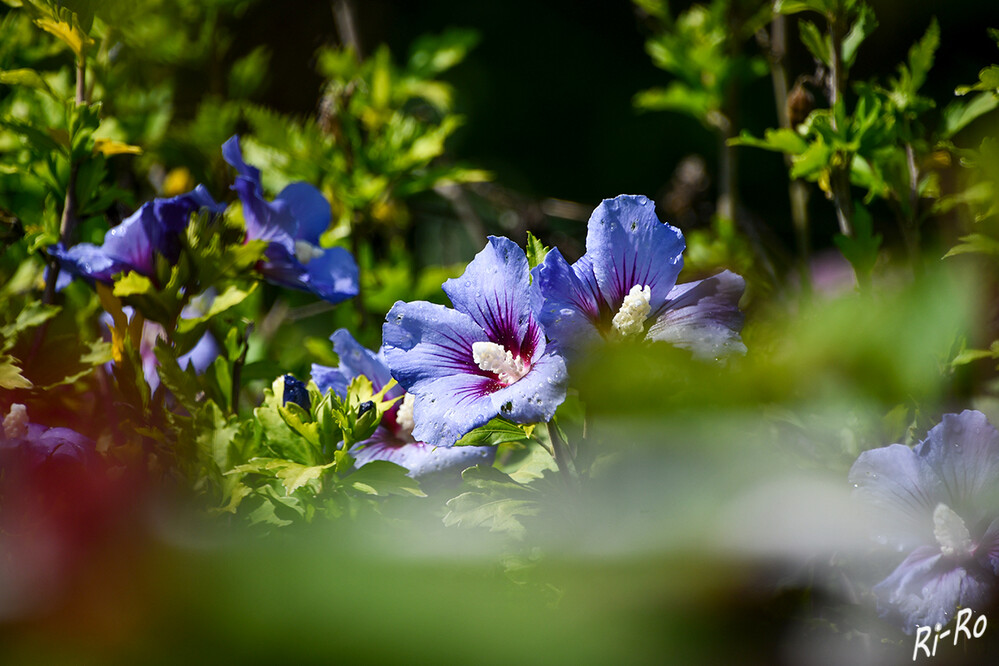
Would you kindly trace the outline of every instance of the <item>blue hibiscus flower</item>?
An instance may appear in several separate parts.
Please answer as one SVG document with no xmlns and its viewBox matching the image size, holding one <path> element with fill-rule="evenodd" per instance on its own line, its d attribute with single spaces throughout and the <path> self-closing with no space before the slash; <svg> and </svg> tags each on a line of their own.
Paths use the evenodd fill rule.
<svg viewBox="0 0 999 666">
<path fill-rule="evenodd" d="M 414 438 L 438 446 L 451 446 L 463 435 L 499 415 L 516 423 L 548 422 L 565 397 L 567 376 L 564 358 L 546 347 L 545 332 L 536 315 L 543 301 L 536 281 L 531 281 L 527 260 L 523 250 L 507 238 L 490 237 L 485 248 L 472 260 L 461 277 L 444 282 L 443 288 L 455 309 L 425 302 L 397 302 L 388 314 L 383 329 L 384 353 L 395 379 L 414 396 Z"/>
<path fill-rule="evenodd" d="M 192 213 L 204 208 L 217 215 L 225 209 L 225 205 L 216 203 L 206 189 L 200 185 L 192 191 L 172 198 L 158 199 L 145 203 L 134 213 L 105 234 L 103 244 L 99 246 L 89 243 L 81 243 L 67 249 L 61 243 L 49 248 L 49 252 L 59 259 L 61 268 L 71 274 L 83 278 L 109 283 L 116 274 L 132 270 L 148 277 L 155 277 L 156 255 L 162 256 L 171 264 L 177 263 L 180 252 L 180 234 L 185 231 Z"/>
<path fill-rule="evenodd" d="M 264 240 L 269 242 L 266 252 L 266 260 L 258 268 L 267 280 L 278 285 L 311 292 L 328 302 L 337 303 L 358 295 L 358 269 L 351 254 L 343 248 L 321 248 L 317 245 L 331 218 L 330 207 L 322 193 L 310 184 L 303 182 L 290 183 L 271 202 L 264 199 L 260 170 L 246 163 L 243 159 L 238 136 L 233 136 L 222 147 L 223 158 L 239 173 L 232 188 L 237 192 L 242 204 L 248 240 Z"/>
<path fill-rule="evenodd" d="M 872 513 L 878 540 L 909 554 L 886 579 L 874 587 L 880 614 L 897 619 L 908 634 L 919 626 L 946 625 L 959 608 L 981 609 L 990 599 L 999 569 L 999 433 L 979 411 L 965 411 L 960 414 L 947 414 L 914 449 L 898 444 L 863 452 L 848 473 L 855 494 Z"/>
<path fill-rule="evenodd" d="M 534 272 L 545 300 L 540 319 L 554 345 L 571 358 L 576 358 L 604 339 L 638 338 L 668 342 L 691 351 L 700 358 L 714 358 L 729 353 L 746 351 L 739 336 L 743 319 L 737 304 L 744 289 L 744 279 L 728 271 L 700 281 L 677 285 L 676 280 L 682 268 L 685 242 L 679 229 L 660 222 L 655 213 L 655 204 L 644 196 L 623 195 L 603 201 L 589 218 L 585 254 L 570 266 L 557 249 L 551 250 Z"/>
<path fill-rule="evenodd" d="M 382 420 L 370 438 L 355 445 L 350 452 L 358 467 L 374 460 L 386 460 L 408 468 L 410 477 L 419 478 L 450 470 L 459 471 L 477 464 L 492 464 L 497 447 L 437 447 L 413 438 L 413 397 L 397 384 L 387 391 L 386 399 L 401 397 L 383 416 Z M 323 393 L 331 390 L 345 398 L 350 381 L 357 376 L 366 376 L 371 382 L 375 392 L 380 391 L 392 378 L 382 350 L 375 353 L 361 346 L 346 329 L 340 329 L 330 336 L 341 363 L 336 369 L 316 364 L 312 365 L 312 378 Z M 286 395 L 288 383 L 286 378 Z"/>
</svg>

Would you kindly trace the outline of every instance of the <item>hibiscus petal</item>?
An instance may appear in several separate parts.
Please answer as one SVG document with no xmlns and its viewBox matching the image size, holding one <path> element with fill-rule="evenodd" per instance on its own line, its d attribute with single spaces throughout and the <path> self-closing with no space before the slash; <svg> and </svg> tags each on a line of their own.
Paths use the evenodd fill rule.
<svg viewBox="0 0 999 666">
<path fill-rule="evenodd" d="M 194 190 L 174 197 L 163 199 L 156 199 L 152 202 L 155 216 L 166 231 L 174 233 L 178 233 L 186 229 L 191 214 L 203 208 L 207 208 L 211 213 L 220 214 L 225 210 L 225 204 L 216 203 L 206 188 L 199 184 Z"/>
<path fill-rule="evenodd" d="M 577 357 L 591 345 L 599 341 L 600 335 L 597 323 L 600 319 L 600 296 L 594 280 L 588 283 L 580 279 L 575 270 L 564 259 L 558 249 L 552 249 L 534 270 L 534 277 L 543 295 L 544 300 L 539 316 L 546 333 L 552 343 L 560 352 Z M 588 274 L 592 278 L 592 269 Z"/>
<path fill-rule="evenodd" d="M 564 401 L 566 393 L 567 373 L 564 359 L 560 356 L 549 354 L 541 357 L 524 377 L 492 394 L 493 407 L 499 415 L 516 423 L 532 423 L 547 422 L 553 417 L 558 406 Z"/>
<path fill-rule="evenodd" d="M 543 300 L 537 285 L 531 283 L 528 261 L 523 250 L 509 239 L 490 236 L 484 249 L 478 253 L 460 277 L 447 280 L 442 287 L 456 309 L 469 315 L 487 334 L 490 340 L 501 345 L 515 355 L 530 359 L 544 351 L 544 339 L 531 313 L 540 311 Z"/>
<path fill-rule="evenodd" d="M 473 360 L 472 343 L 487 340 L 486 334 L 469 315 L 440 305 L 423 302 L 406 303 L 399 301 L 391 309 L 383 326 L 383 345 L 385 357 L 394 376 L 406 390 L 411 390 L 417 384 L 457 373 L 479 375 L 483 373 Z"/>
<path fill-rule="evenodd" d="M 959 414 L 944 414 L 940 423 L 930 430 L 926 439 L 914 448 L 915 455 L 940 479 L 945 490 L 944 502 L 968 521 L 975 522 L 983 516 L 993 517 L 999 507 L 995 491 L 999 484 L 999 434 L 982 413 L 977 411 L 966 410 Z"/>
<path fill-rule="evenodd" d="M 450 447 L 466 433 L 486 423 L 497 415 L 498 411 L 494 405 L 491 394 L 497 390 L 497 383 L 490 378 L 471 374 L 451 374 L 421 383 L 419 393 L 415 393 L 413 418 L 415 425 L 412 435 L 415 440 L 439 447 Z"/>
<path fill-rule="evenodd" d="M 296 222 L 290 211 L 286 202 L 269 202 L 264 199 L 258 185 L 245 177 L 239 176 L 231 188 L 237 192 L 243 207 L 242 211 L 249 240 L 264 240 L 282 247 L 287 254 L 293 255 L 295 250 L 294 238 L 297 228 Z"/>
<path fill-rule="evenodd" d="M 679 229 L 660 222 L 655 213 L 655 204 L 644 196 L 623 195 L 604 201 L 594 210 L 589 220 L 586 242 L 586 255 L 592 263 L 595 277 L 605 301 L 617 308 L 634 285 L 649 286 L 651 293 L 650 304 L 653 312 L 657 311 L 665 301 L 683 266 L 682 253 L 685 247 L 683 236 Z"/>
<path fill-rule="evenodd" d="M 180 356 L 177 360 L 181 368 L 193 367 L 198 374 L 202 373 L 221 355 L 221 348 L 211 333 L 205 333 L 190 351 Z"/>
<path fill-rule="evenodd" d="M 275 202 L 280 201 L 285 204 L 294 218 L 297 222 L 297 230 L 294 236 L 295 240 L 304 240 L 314 245 L 318 245 L 320 236 L 328 228 L 331 217 L 331 211 L 329 203 L 319 190 L 309 183 L 303 182 L 295 182 L 286 186 L 275 198 Z"/>
<path fill-rule="evenodd" d="M 337 247 L 324 249 L 322 255 L 309 260 L 305 266 L 306 288 L 324 300 L 333 303 L 338 303 L 355 296 L 359 293 L 358 269 L 353 257 L 347 250 Z"/>
<path fill-rule="evenodd" d="M 862 452 L 849 472 L 849 481 L 855 488 L 856 495 L 874 510 L 872 517 L 879 535 L 884 540 L 905 547 L 934 542 L 932 515 L 938 503 L 944 500 L 939 482 L 927 477 L 925 466 L 909 447 L 898 444 Z"/>
<path fill-rule="evenodd" d="M 346 396 L 348 390 L 350 378 L 346 376 L 340 368 L 335 368 L 312 363 L 311 370 L 311 377 L 319 389 L 324 395 L 331 389 L 342 398 Z"/>
<path fill-rule="evenodd" d="M 879 611 L 882 615 L 896 617 L 900 620 L 904 631 L 911 634 L 920 626 L 946 625 L 954 616 L 958 608 L 982 608 L 989 600 L 992 573 L 984 570 L 972 561 L 968 566 L 963 566 L 942 555 L 938 549 L 928 546 L 924 546 L 914 550 L 885 580 L 872 588 L 878 600 Z"/>
<path fill-rule="evenodd" d="M 334 344 L 334 350 L 339 358 L 339 367 L 344 376 L 350 378 L 362 375 L 370 379 L 376 393 L 392 379 L 391 374 L 385 362 L 371 351 L 359 344 L 347 329 L 339 329 L 330 337 Z M 400 389 L 397 393 L 402 393 Z"/>
<path fill-rule="evenodd" d="M 243 158 L 238 135 L 234 135 L 222 145 L 221 151 L 224 159 L 228 164 L 235 168 L 237 172 L 251 183 L 262 189 L 261 180 L 261 173 L 259 169 L 246 163 Z"/>
<path fill-rule="evenodd" d="M 80 243 L 66 251 L 61 244 L 50 247 L 48 251 L 59 260 L 62 269 L 77 276 L 109 283 L 112 281 L 112 276 L 118 273 L 129 270 L 130 266 L 108 256 L 102 248 L 89 243 Z"/>
<path fill-rule="evenodd" d="M 163 255 L 175 254 L 180 249 L 175 238 L 171 248 L 162 247 L 167 237 L 164 229 L 160 228 L 155 216 L 152 203 L 147 202 L 119 225 L 109 230 L 105 236 L 102 250 L 110 258 L 146 276 L 152 276 L 155 271 L 154 251 L 159 250 Z"/>
<path fill-rule="evenodd" d="M 707 279 L 675 286 L 669 293 L 647 334 L 647 339 L 667 342 L 692 351 L 698 358 L 711 359 L 731 353 L 745 353 L 746 349 L 739 336 L 744 316 L 737 306 L 745 287 L 745 282 L 743 278 L 728 270 Z"/>
<path fill-rule="evenodd" d="M 350 453 L 355 459 L 355 464 L 358 468 L 373 460 L 384 460 L 398 464 L 409 470 L 408 476 L 418 479 L 445 472 L 459 472 L 476 464 L 491 465 L 495 457 L 497 447 L 437 447 L 421 442 L 411 442 L 400 445 L 397 440 L 393 440 L 388 430 L 380 426 L 371 441 L 363 447 L 356 446 L 352 448 Z"/>
<path fill-rule="evenodd" d="M 989 525 L 979 543 L 976 552 L 976 556 L 979 561 L 990 567 L 994 574 L 999 575 L 999 518 L 995 518 Z"/>
</svg>

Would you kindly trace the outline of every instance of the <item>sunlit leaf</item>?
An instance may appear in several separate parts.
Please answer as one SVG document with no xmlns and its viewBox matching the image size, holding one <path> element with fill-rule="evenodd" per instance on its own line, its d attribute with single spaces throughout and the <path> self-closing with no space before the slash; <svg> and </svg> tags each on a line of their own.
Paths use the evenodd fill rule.
<svg viewBox="0 0 999 666">
<path fill-rule="evenodd" d="M 122 154 L 129 154 L 138 155 L 143 153 L 142 148 L 122 142 L 105 138 L 97 138 L 94 142 L 94 152 L 103 154 L 105 157 Z"/>
<path fill-rule="evenodd" d="M 0 387 L 7 389 L 29 389 L 33 387 L 32 383 L 21 374 L 21 370 L 15 359 L 7 355 L 2 355 L 0 358 Z"/>
<path fill-rule="evenodd" d="M 425 497 L 425 493 L 421 490 L 418 482 L 408 476 L 406 468 L 387 461 L 378 460 L 369 462 L 350 474 L 345 481 L 347 485 L 362 493 L 379 496 L 394 495 Z"/>
</svg>

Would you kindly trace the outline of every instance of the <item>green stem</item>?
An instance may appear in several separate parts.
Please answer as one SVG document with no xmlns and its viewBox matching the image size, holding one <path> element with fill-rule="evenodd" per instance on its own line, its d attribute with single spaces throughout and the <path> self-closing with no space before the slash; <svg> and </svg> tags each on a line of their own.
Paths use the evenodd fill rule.
<svg viewBox="0 0 999 666">
<path fill-rule="evenodd" d="M 788 77 L 784 62 L 787 50 L 786 17 L 781 14 L 775 14 L 772 21 L 770 34 L 764 37 L 766 50 L 768 57 L 779 125 L 783 128 L 793 130 L 788 109 Z M 798 267 L 804 293 L 809 293 L 811 289 L 811 278 L 809 262 L 810 249 L 809 236 L 809 221 L 807 208 L 808 190 L 804 182 L 798 179 L 792 179 L 789 183 L 789 196 L 791 217 L 794 228 L 797 249 Z M 784 157 L 785 164 L 790 173 L 792 162 L 790 155 L 785 152 Z"/>
<path fill-rule="evenodd" d="M 574 484 L 578 482 L 578 473 L 568 444 L 565 440 L 554 418 L 547 424 L 547 428 L 552 448 L 552 453 L 557 466 L 561 474 L 569 484 Z"/>
<path fill-rule="evenodd" d="M 246 360 L 249 345 L 248 340 L 253 327 L 253 323 L 249 322 L 246 327 L 241 346 L 242 347 L 240 355 L 233 364 L 231 389 L 231 411 L 233 415 L 238 415 L 238 409 L 239 397 L 241 386 L 241 372 Z"/>
<path fill-rule="evenodd" d="M 838 221 L 841 233 L 848 237 L 853 237 L 853 206 L 849 190 L 850 186 L 849 179 L 851 154 L 845 154 L 841 164 L 833 164 L 830 175 L 830 187 L 833 197 Z M 841 19 L 835 15 L 831 15 L 827 17 L 831 46 L 831 64 L 829 94 L 830 105 L 833 110 L 832 122 L 834 130 L 840 130 L 837 124 L 835 108 L 842 100 L 845 78 L 845 71 L 842 56 L 842 44 L 845 32 Z"/>
<path fill-rule="evenodd" d="M 915 152 L 911 142 L 906 142 L 905 147 L 907 167 L 910 184 L 909 191 L 909 204 L 907 218 L 900 220 L 903 236 L 906 246 L 910 263 L 914 274 L 920 274 L 922 267 L 919 247 L 920 241 L 920 235 L 918 211 L 919 199 L 919 169 L 916 161 Z"/>
<path fill-rule="evenodd" d="M 78 165 L 73 159 L 71 146 L 69 147 L 70 168 L 60 226 L 60 241 L 66 250 L 70 247 L 73 233 L 77 223 L 77 213 L 76 184 Z M 45 274 L 45 286 L 42 298 L 44 304 L 49 305 L 55 302 L 56 286 L 60 271 L 60 266 L 57 258 L 49 257 Z M 86 64 L 85 56 L 81 55 L 77 62 L 75 96 L 75 102 L 78 107 L 85 102 Z M 31 348 L 26 359 L 26 364 L 30 365 L 36 355 L 40 351 L 50 322 L 46 321 L 37 331 Z"/>
</svg>

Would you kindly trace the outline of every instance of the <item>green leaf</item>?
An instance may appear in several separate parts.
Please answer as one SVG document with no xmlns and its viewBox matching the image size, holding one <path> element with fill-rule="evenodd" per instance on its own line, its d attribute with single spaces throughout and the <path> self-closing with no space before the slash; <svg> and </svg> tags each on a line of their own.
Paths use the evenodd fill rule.
<svg viewBox="0 0 999 666">
<path fill-rule="evenodd" d="M 999 104 L 999 97 L 990 92 L 981 92 L 966 102 L 962 100 L 954 100 L 942 110 L 943 128 L 941 132 L 941 138 L 946 139 L 953 136 L 979 117 L 994 110 Z"/>
<path fill-rule="evenodd" d="M 515 481 L 508 475 L 493 466 L 476 465 L 465 470 L 462 474 L 463 481 L 471 487 L 484 490 L 489 489 L 501 489 L 508 492 L 530 491 L 529 487 Z"/>
<path fill-rule="evenodd" d="M 864 4 L 860 5 L 860 12 L 843 41 L 842 48 L 843 61 L 848 68 L 853 64 L 860 46 L 866 39 L 878 26 L 873 10 L 869 5 Z"/>
<path fill-rule="evenodd" d="M 775 13 L 787 15 L 795 14 L 805 11 L 815 11 L 827 16 L 836 9 L 836 0 L 776 0 L 774 8 Z"/>
<path fill-rule="evenodd" d="M 920 40 L 910 48 L 908 55 L 908 62 L 911 79 L 911 92 L 915 93 L 923 84 L 929 71 L 932 67 L 935 53 L 939 45 L 940 37 L 939 23 L 933 18 L 926 32 Z"/>
<path fill-rule="evenodd" d="M 987 358 L 996 358 L 996 352 L 992 350 L 964 349 L 956 355 L 951 362 L 951 366 L 954 367 L 962 365 L 966 365 L 975 361 Z"/>
<path fill-rule="evenodd" d="M 668 0 L 633 0 L 636 5 L 648 14 L 666 22 L 670 21 L 670 16 Z"/>
<path fill-rule="evenodd" d="M 999 255 L 999 241 L 983 234 L 979 233 L 974 233 L 960 238 L 960 243 L 949 250 L 944 256 L 945 258 L 962 254 L 973 253 L 991 255 Z"/>
<path fill-rule="evenodd" d="M 14 70 L 0 71 L 0 83 L 15 86 L 23 86 L 42 91 L 54 99 L 59 99 L 38 72 L 31 69 L 23 68 Z"/>
<path fill-rule="evenodd" d="M 77 14 L 53 4 L 48 6 L 36 7 L 34 22 L 38 27 L 48 32 L 66 44 L 76 54 L 77 59 L 81 59 L 88 49 L 94 44 L 94 40 L 90 38 L 80 24 Z"/>
<path fill-rule="evenodd" d="M 549 249 L 529 231 L 527 232 L 526 255 L 529 263 L 529 267 L 532 269 L 541 263 L 547 254 Z"/>
<path fill-rule="evenodd" d="M 255 458 L 245 464 L 236 466 L 225 474 L 247 474 L 252 473 L 275 477 L 280 481 L 285 490 L 286 495 L 290 495 L 300 488 L 315 480 L 319 480 L 324 471 L 335 465 L 335 463 L 309 466 L 286 460 L 270 458 Z"/>
<path fill-rule="evenodd" d="M 316 437 L 307 437 L 289 425 L 289 420 L 306 429 L 304 423 L 298 423 L 300 414 L 284 409 L 283 398 L 284 381 L 282 376 L 273 381 L 271 388 L 265 391 L 264 403 L 254 410 L 254 414 L 263 428 L 267 447 L 272 453 L 273 457 L 287 460 L 310 466 L 324 463 L 324 457 L 316 442 Z"/>
<path fill-rule="evenodd" d="M 719 108 L 719 100 L 705 91 L 695 90 L 680 82 L 674 81 L 666 89 L 654 88 L 639 92 L 633 97 L 633 105 L 640 110 L 666 110 L 684 113 L 693 117 L 702 122 L 706 122 L 709 111 Z"/>
<path fill-rule="evenodd" d="M 190 414 L 197 414 L 203 407 L 199 398 L 201 391 L 201 387 L 194 369 L 190 367 L 186 370 L 181 368 L 166 340 L 158 340 L 153 352 L 158 360 L 157 372 L 162 382 Z"/>
<path fill-rule="evenodd" d="M 463 472 L 462 477 L 465 483 L 475 489 L 461 494 L 447 502 L 448 512 L 443 519 L 446 526 L 485 527 L 494 532 L 505 532 L 517 539 L 524 535 L 525 529 L 522 519 L 537 515 L 540 511 L 539 494 L 528 486 L 521 484 L 494 467 L 473 466 Z"/>
<path fill-rule="evenodd" d="M 346 485 L 361 493 L 379 496 L 396 495 L 422 497 L 426 496 L 420 488 L 418 482 L 408 476 L 406 468 L 387 461 L 376 460 L 369 462 L 350 474 L 344 481 Z"/>
<path fill-rule="evenodd" d="M 455 442 L 454 446 L 489 446 L 512 442 L 524 441 L 530 439 L 534 426 L 526 426 L 514 424 L 497 416 L 484 425 L 471 431 Z"/>
<path fill-rule="evenodd" d="M 210 320 L 229 309 L 241 303 L 256 290 L 257 283 L 251 283 L 249 287 L 244 289 L 234 285 L 230 285 L 220 294 L 213 299 L 207 311 L 202 316 L 179 320 L 177 326 L 178 333 L 185 333 Z"/>
<path fill-rule="evenodd" d="M 831 46 L 828 35 L 821 32 L 814 22 L 802 19 L 799 23 L 801 41 L 815 58 L 827 66 L 829 66 L 831 61 Z"/>
<path fill-rule="evenodd" d="M 792 178 L 808 178 L 829 167 L 832 156 L 834 152 L 831 147 L 820 140 L 816 140 L 806 150 L 793 160 L 792 166 L 790 174 Z"/>
<path fill-rule="evenodd" d="M 8 355 L 0 355 L 0 388 L 7 389 L 29 389 L 33 387 L 32 383 L 21 374 L 21 370 L 17 364 L 14 358 Z"/>
<path fill-rule="evenodd" d="M 485 527 L 492 532 L 505 532 L 516 538 L 522 538 L 526 531 L 521 518 L 539 515 L 540 507 L 539 501 L 520 499 L 506 498 L 490 499 L 489 494 L 466 492 L 452 499 L 447 502 L 448 511 L 443 520 L 446 527 L 457 526 L 466 528 Z"/>
<path fill-rule="evenodd" d="M 25 137 L 35 149 L 42 153 L 65 154 L 68 150 L 68 141 L 64 137 L 59 137 L 54 131 L 36 127 L 29 123 L 9 117 L 0 117 L 0 127 L 6 127 L 12 131 Z"/>
<path fill-rule="evenodd" d="M 221 469 L 227 469 L 230 465 L 230 450 L 243 426 L 235 416 L 226 415 L 214 401 L 201 399 L 199 403 L 199 409 L 197 413 L 197 443 L 200 451 L 210 459 Z"/>
<path fill-rule="evenodd" d="M 262 45 L 256 47 L 248 54 L 237 60 L 230 68 L 228 79 L 228 85 L 229 97 L 233 99 L 248 99 L 261 90 L 270 62 L 271 55 L 268 46 Z"/>
<path fill-rule="evenodd" d="M 478 43 L 479 39 L 478 33 L 471 29 L 450 28 L 440 35 L 425 35 L 417 39 L 411 49 L 407 67 L 411 74 L 423 78 L 430 78 L 460 63 L 471 49 Z"/>
<path fill-rule="evenodd" d="M 286 404 L 278 407 L 278 411 L 288 427 L 301 436 L 312 445 L 318 449 L 321 449 L 321 445 L 319 433 L 318 424 L 311 420 L 311 415 L 306 412 L 301 406 L 293 402 L 289 402 Z"/>
<path fill-rule="evenodd" d="M 809 143 L 793 129 L 783 128 L 779 129 L 769 129 L 765 130 L 763 139 L 754 138 L 747 130 L 743 130 L 739 137 L 728 140 L 729 145 L 742 145 L 780 152 L 792 155 L 798 155 L 805 152 L 809 148 Z"/>
<path fill-rule="evenodd" d="M 869 282 L 869 277 L 876 263 L 881 242 L 881 234 L 873 234 L 873 220 L 867 209 L 855 203 L 853 220 L 854 228 L 854 235 L 850 237 L 840 234 L 834 237 L 834 242 L 853 267 L 858 279 L 858 283 L 863 285 Z"/>
<path fill-rule="evenodd" d="M 149 278 L 135 271 L 131 271 L 126 274 L 115 281 L 114 285 L 113 294 L 119 298 L 136 295 L 156 294 L 158 290 Z"/>
<path fill-rule="evenodd" d="M 964 95 L 972 91 L 984 91 L 994 93 L 999 93 L 999 65 L 992 65 L 980 71 L 979 76 L 979 82 L 972 86 L 960 86 L 955 89 L 955 94 L 960 95 Z"/>
<path fill-rule="evenodd" d="M 57 305 L 48 305 L 35 301 L 27 304 L 18 314 L 14 322 L 0 328 L 0 340 L 12 340 L 25 331 L 38 326 L 55 317 L 62 309 Z"/>
</svg>

